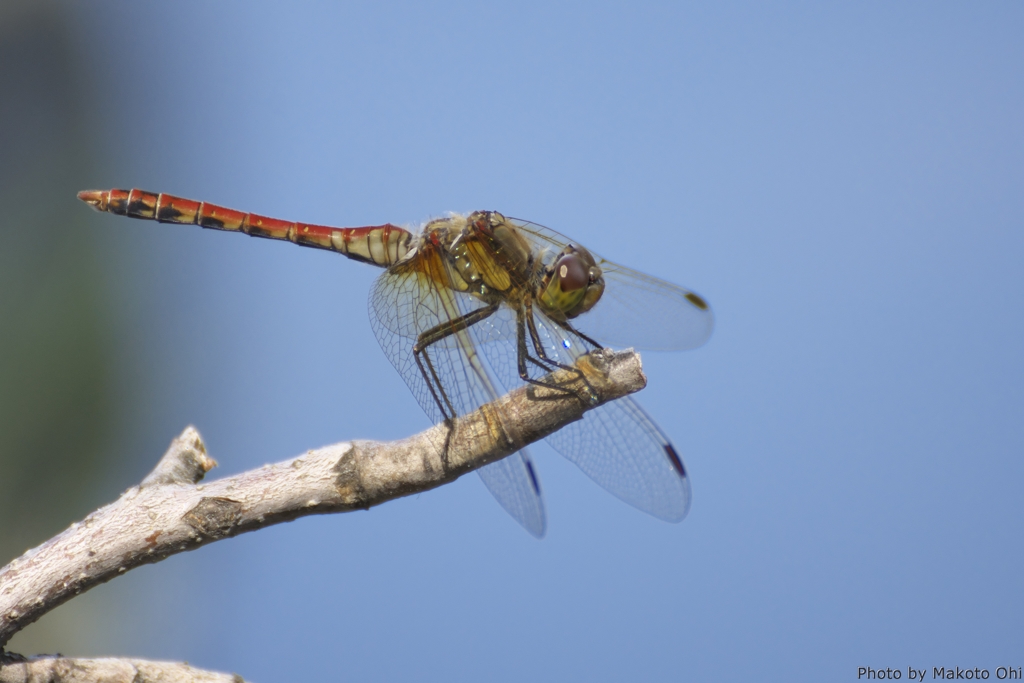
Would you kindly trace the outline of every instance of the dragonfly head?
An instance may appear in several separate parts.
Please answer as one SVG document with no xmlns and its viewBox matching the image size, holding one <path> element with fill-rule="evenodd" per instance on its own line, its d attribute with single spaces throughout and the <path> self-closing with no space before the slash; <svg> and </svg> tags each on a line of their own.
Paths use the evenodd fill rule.
<svg viewBox="0 0 1024 683">
<path fill-rule="evenodd" d="M 568 320 L 588 311 L 597 303 L 604 291 L 604 282 L 602 272 L 589 250 L 569 243 L 544 269 L 535 298 L 547 314 L 556 319 Z"/>
</svg>

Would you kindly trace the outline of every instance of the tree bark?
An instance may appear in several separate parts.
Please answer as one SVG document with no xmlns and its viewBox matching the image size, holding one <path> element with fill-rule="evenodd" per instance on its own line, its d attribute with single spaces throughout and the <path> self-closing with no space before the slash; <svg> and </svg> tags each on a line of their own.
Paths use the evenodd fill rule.
<svg viewBox="0 0 1024 683">
<path fill-rule="evenodd" d="M 3 647 L 15 633 L 69 599 L 134 568 L 232 536 L 309 515 L 368 509 L 392 499 L 432 489 L 506 456 L 583 417 L 585 411 L 643 388 L 647 382 L 635 352 L 596 351 L 577 360 L 576 371 L 559 370 L 548 377 L 548 381 L 574 390 L 569 392 L 525 386 L 447 425 L 437 425 L 416 436 L 389 443 L 357 441 L 329 445 L 285 461 L 207 483 L 199 483 L 216 464 L 208 455 L 200 435 L 192 426 L 185 429 L 142 483 L 40 546 L 29 551 L 0 570 L 0 681 L 179 681 L 238 681 L 242 679 L 192 669 L 182 664 L 143 662 L 135 660 L 77 660 L 55 657 L 28 659 L 3 654 Z M 581 375 L 598 400 L 586 400 Z"/>
</svg>

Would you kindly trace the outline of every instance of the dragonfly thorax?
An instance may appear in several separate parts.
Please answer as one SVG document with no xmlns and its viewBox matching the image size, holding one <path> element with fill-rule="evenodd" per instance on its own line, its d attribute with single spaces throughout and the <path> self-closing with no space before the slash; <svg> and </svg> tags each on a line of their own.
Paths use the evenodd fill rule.
<svg viewBox="0 0 1024 683">
<path fill-rule="evenodd" d="M 531 251 L 529 242 L 499 213 L 480 210 L 467 216 L 455 214 L 430 222 L 425 227 L 420 241 L 428 251 L 443 255 L 448 279 L 447 285 L 458 291 L 467 292 L 486 301 L 518 297 L 520 292 L 529 290 L 531 275 Z"/>
<path fill-rule="evenodd" d="M 470 291 L 475 291 L 477 282 L 483 285 L 478 295 L 487 298 L 488 289 L 508 301 L 530 299 L 546 314 L 553 319 L 563 321 L 573 318 L 591 309 L 601 297 L 604 287 L 602 271 L 588 250 L 570 243 L 557 252 L 541 248 L 530 242 L 513 221 L 495 211 L 477 211 L 468 216 L 460 236 L 451 246 L 457 263 L 461 263 L 459 253 L 463 249 L 467 254 L 465 271 L 471 279 Z"/>
<path fill-rule="evenodd" d="M 421 235 L 418 258 L 425 259 L 430 252 L 443 257 L 445 275 L 443 284 L 457 291 L 465 292 L 490 303 L 501 300 L 518 310 L 528 299 L 551 319 L 564 322 L 590 310 L 602 296 L 605 284 L 602 271 L 592 254 L 583 247 L 569 243 L 557 251 L 539 246 L 528 239 L 514 222 L 495 211 L 477 211 L 466 216 L 455 214 L 429 222 Z"/>
</svg>

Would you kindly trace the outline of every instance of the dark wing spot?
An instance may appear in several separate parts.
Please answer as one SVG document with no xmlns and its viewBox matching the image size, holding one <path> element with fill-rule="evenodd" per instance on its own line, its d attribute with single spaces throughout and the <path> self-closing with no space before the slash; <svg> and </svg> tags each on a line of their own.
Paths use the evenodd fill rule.
<svg viewBox="0 0 1024 683">
<path fill-rule="evenodd" d="M 687 476 L 684 465 L 671 444 L 667 444 L 663 447 L 670 462 L 679 475 L 683 478 Z"/>
<path fill-rule="evenodd" d="M 524 457 L 524 461 L 528 470 L 532 485 L 536 493 L 540 495 L 541 493 L 538 480 L 535 473 L 532 463 L 529 459 L 525 458 Z"/>
<path fill-rule="evenodd" d="M 692 292 L 687 292 L 684 297 L 694 305 L 701 310 L 708 310 L 708 305 L 701 297 L 696 294 Z"/>
</svg>

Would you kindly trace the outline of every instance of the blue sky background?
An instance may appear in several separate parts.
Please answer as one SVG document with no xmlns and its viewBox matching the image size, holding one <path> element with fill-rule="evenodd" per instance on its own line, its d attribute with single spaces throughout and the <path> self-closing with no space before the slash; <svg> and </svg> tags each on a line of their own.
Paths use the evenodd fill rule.
<svg viewBox="0 0 1024 683">
<path fill-rule="evenodd" d="M 1014 3 L 713 4 L 470 4 L 181 2 L 143 5 L 98 2 L 61 4 L 78 53 L 98 168 L 81 189 L 137 186 L 294 220 L 339 225 L 418 222 L 445 212 L 490 208 L 548 225 L 612 259 L 694 289 L 710 301 L 718 324 L 708 345 L 691 353 L 643 355 L 650 386 L 637 397 L 674 441 L 692 473 L 694 506 L 683 524 L 667 525 L 618 502 L 544 445 L 534 448 L 549 514 L 548 537 L 536 542 L 493 502 L 477 477 L 362 513 L 307 519 L 220 543 L 133 572 L 81 599 L 94 608 L 89 639 L 80 654 L 180 659 L 261 682 L 300 680 L 856 680 L 856 668 L 1024 666 L 1024 461 L 1024 224 L 1024 6 Z M 115 439 L 125 464 L 110 475 L 108 499 L 139 480 L 185 424 L 198 426 L 223 476 L 349 438 L 393 439 L 421 431 L 428 421 L 378 347 L 367 321 L 366 298 L 377 270 L 324 252 L 215 232 L 94 215 L 83 224 L 102 246 L 121 374 L 110 386 L 145 385 L 127 409 L 132 426 Z"/>
</svg>

